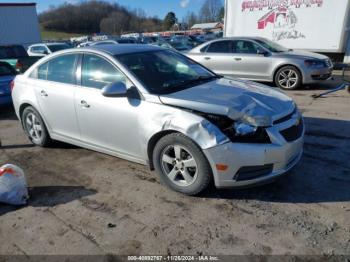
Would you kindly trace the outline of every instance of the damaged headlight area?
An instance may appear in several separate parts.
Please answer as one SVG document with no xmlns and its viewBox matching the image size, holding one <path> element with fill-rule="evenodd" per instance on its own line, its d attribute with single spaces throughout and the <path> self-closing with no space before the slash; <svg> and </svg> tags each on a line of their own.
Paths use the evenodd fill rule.
<svg viewBox="0 0 350 262">
<path fill-rule="evenodd" d="M 201 117 L 202 116 L 215 125 L 233 142 L 242 143 L 272 143 L 264 127 L 255 127 L 241 122 L 235 121 L 226 116 L 210 114 L 205 114 L 201 113 Z"/>
</svg>

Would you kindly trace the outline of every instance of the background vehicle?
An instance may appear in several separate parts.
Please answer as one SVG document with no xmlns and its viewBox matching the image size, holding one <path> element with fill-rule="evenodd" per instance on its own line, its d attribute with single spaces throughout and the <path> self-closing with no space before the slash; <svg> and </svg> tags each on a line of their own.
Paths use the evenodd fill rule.
<svg viewBox="0 0 350 262">
<path fill-rule="evenodd" d="M 350 37 L 348 27 L 350 23 L 350 1 L 346 0 L 332 0 L 294 1 L 236 0 L 225 0 L 225 16 L 224 37 L 263 37 L 280 44 L 290 49 L 297 49 L 310 51 L 324 53 L 331 57 L 333 61 L 342 62 L 350 62 Z"/>
<path fill-rule="evenodd" d="M 47 146 L 51 139 L 62 141 L 148 165 L 156 170 L 163 182 L 174 190 L 191 195 L 196 194 L 204 190 L 214 177 L 216 187 L 229 187 L 253 185 L 276 178 L 292 168 L 300 159 L 303 145 L 304 127 L 301 115 L 292 99 L 281 93 L 270 88 L 255 83 L 226 79 L 219 76 L 177 52 L 149 45 L 122 44 L 124 45 L 106 45 L 90 48 L 65 50 L 50 55 L 42 59 L 23 75 L 16 77 L 12 93 L 16 113 L 21 120 L 25 131 L 30 140 L 36 145 Z"/>
<path fill-rule="evenodd" d="M 85 47 L 92 46 L 107 45 L 114 44 L 112 45 L 119 44 L 117 41 L 111 40 L 104 40 L 102 41 L 97 41 L 85 42 L 78 45 L 78 47 Z"/>
<path fill-rule="evenodd" d="M 273 82 L 279 87 L 283 89 L 297 89 L 303 84 L 310 84 L 331 78 L 333 66 L 331 60 L 326 56 L 310 52 L 294 51 L 286 48 L 264 38 L 252 37 L 244 37 L 240 38 L 236 38 L 225 38 L 208 42 L 197 47 L 185 54 L 189 57 L 211 69 L 218 74 L 233 77 L 258 81 Z"/>
<path fill-rule="evenodd" d="M 41 44 L 36 44 L 29 46 L 27 52 L 29 56 L 40 56 L 42 57 L 52 53 L 58 51 L 66 49 L 71 48 L 71 46 L 65 43 L 39 43 Z"/>
<path fill-rule="evenodd" d="M 16 70 L 10 65 L 8 63 L 4 62 L 0 62 L 0 107 L 2 106 L 6 106 L 12 104 L 11 91 L 11 83 L 14 79 L 17 74 Z"/>
<path fill-rule="evenodd" d="M 5 46 L 0 46 L 0 62 L 5 62 L 9 64 L 19 72 L 21 73 L 25 72 L 28 68 L 38 60 L 42 57 L 29 57 L 27 53 L 23 46 L 19 45 L 7 45 Z"/>
</svg>

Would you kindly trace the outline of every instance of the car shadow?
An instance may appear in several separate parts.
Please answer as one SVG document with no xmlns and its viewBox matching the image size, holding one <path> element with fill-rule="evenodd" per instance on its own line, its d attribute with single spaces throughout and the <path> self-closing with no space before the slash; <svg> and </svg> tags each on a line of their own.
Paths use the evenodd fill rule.
<svg viewBox="0 0 350 262">
<path fill-rule="evenodd" d="M 290 203 L 317 203 L 340 202 L 346 202 L 350 201 L 350 164 L 349 160 L 350 152 L 350 121 L 346 121 L 330 119 L 313 118 L 305 117 L 306 132 L 303 158 L 297 166 L 285 176 L 281 177 L 274 182 L 263 186 L 253 188 L 241 189 L 216 189 L 212 187 L 202 194 L 201 197 L 208 198 L 249 200 L 256 200 L 269 202 Z"/>
<path fill-rule="evenodd" d="M 97 193 L 97 191 L 92 189 L 88 189 L 82 186 L 44 186 L 42 187 L 33 187 L 28 189 L 30 198 L 27 205 L 21 206 L 16 206 L 4 204 L 0 204 L 0 216 L 4 215 L 11 212 L 24 208 L 28 206 L 35 207 L 53 207 L 61 204 L 65 204 L 84 197 L 92 195 Z"/>
<path fill-rule="evenodd" d="M 341 84 L 345 82 L 344 81 L 341 76 L 336 76 L 338 75 L 332 77 L 334 78 L 329 80 L 323 81 L 318 82 L 320 83 L 314 84 L 302 85 L 299 89 L 291 91 L 324 91 L 331 90 L 337 87 Z M 273 88 L 277 88 L 275 84 L 273 83 L 266 82 L 262 82 L 260 83 L 269 86 Z M 287 90 L 282 90 L 285 91 L 286 93 L 290 92 Z"/>
<path fill-rule="evenodd" d="M 13 106 L 7 106 L 5 107 L 0 107 L 0 120 L 18 120 L 18 119 L 15 113 Z"/>
</svg>

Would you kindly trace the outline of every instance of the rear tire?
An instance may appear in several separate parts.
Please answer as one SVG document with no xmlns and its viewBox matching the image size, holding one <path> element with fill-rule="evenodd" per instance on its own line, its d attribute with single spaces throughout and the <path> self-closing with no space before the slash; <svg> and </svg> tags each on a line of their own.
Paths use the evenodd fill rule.
<svg viewBox="0 0 350 262">
<path fill-rule="evenodd" d="M 21 119 L 22 121 L 22 125 L 26 134 L 32 143 L 38 146 L 45 147 L 49 146 L 50 145 L 52 141 L 50 137 L 44 122 L 42 118 L 38 112 L 33 108 L 33 107 L 29 106 L 23 110 Z"/>
<path fill-rule="evenodd" d="M 300 88 L 302 84 L 302 76 L 300 72 L 296 67 L 292 66 L 284 66 L 277 71 L 274 81 L 277 87 L 278 87 L 285 90 L 294 90 Z"/>
<path fill-rule="evenodd" d="M 155 169 L 163 183 L 173 190 L 188 195 L 197 195 L 208 187 L 212 179 L 212 171 L 207 159 L 199 147 L 191 140 L 184 135 L 179 133 L 172 133 L 161 138 L 157 143 L 153 151 L 153 161 Z"/>
</svg>

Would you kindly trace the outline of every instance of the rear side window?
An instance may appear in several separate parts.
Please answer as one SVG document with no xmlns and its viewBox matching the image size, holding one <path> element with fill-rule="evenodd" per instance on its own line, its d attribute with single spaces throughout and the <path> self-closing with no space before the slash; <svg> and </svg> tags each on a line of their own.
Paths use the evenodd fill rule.
<svg viewBox="0 0 350 262">
<path fill-rule="evenodd" d="M 47 69 L 47 80 L 55 82 L 70 84 L 75 84 L 75 69 L 76 65 L 77 55 L 72 54 L 70 55 L 63 55 L 53 59 L 48 62 Z M 44 73 L 44 68 L 42 68 Z M 38 74 L 39 76 L 39 71 Z"/>
<path fill-rule="evenodd" d="M 83 56 L 82 73 L 81 78 L 82 86 L 99 89 L 101 89 L 107 85 L 116 82 L 126 82 L 125 76 L 115 67 L 109 62 L 103 58 L 95 55 L 90 55 L 88 54 Z"/>
<path fill-rule="evenodd" d="M 211 43 L 209 47 L 207 48 L 206 52 L 213 53 L 233 53 L 233 41 L 219 41 Z"/>
<path fill-rule="evenodd" d="M 48 63 L 46 63 L 38 67 L 37 76 L 37 78 L 43 80 L 47 80 L 47 75 Z"/>
</svg>

